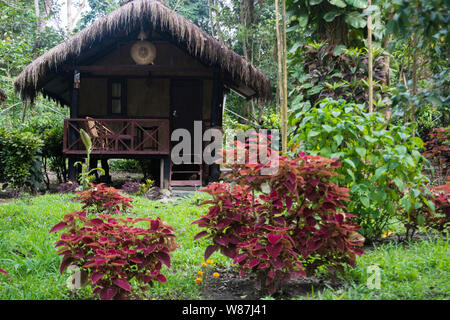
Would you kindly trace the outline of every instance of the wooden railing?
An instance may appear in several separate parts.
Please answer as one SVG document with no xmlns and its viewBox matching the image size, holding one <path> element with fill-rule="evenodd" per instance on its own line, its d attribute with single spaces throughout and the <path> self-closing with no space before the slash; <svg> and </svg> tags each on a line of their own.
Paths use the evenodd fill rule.
<svg viewBox="0 0 450 320">
<path fill-rule="evenodd" d="M 85 130 L 91 138 L 93 146 L 92 154 L 111 155 L 144 155 L 148 154 L 165 155 L 169 154 L 170 150 L 169 119 L 103 119 L 86 118 L 82 119 L 65 119 L 64 126 L 63 152 L 66 154 L 87 154 L 80 136 L 80 129 Z"/>
</svg>

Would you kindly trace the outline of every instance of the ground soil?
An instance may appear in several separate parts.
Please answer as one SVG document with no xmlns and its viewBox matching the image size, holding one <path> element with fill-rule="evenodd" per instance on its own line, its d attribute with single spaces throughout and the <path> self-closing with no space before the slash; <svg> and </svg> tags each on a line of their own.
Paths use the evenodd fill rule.
<svg viewBox="0 0 450 320">
<path fill-rule="evenodd" d="M 215 268 L 214 270 L 206 274 L 202 291 L 202 297 L 206 300 L 257 300 L 269 296 L 269 293 L 254 289 L 257 287 L 254 279 L 248 276 L 241 278 L 237 269 L 231 269 Z M 338 280 L 322 279 L 315 277 L 309 278 L 300 278 L 296 280 L 292 280 L 284 285 L 280 292 L 273 294 L 272 297 L 276 299 L 289 299 L 298 297 L 311 295 L 312 292 L 317 292 L 327 287 L 336 288 L 342 287 L 344 283 Z M 221 275 L 217 278 L 213 277 L 212 272 L 217 272 Z"/>
</svg>

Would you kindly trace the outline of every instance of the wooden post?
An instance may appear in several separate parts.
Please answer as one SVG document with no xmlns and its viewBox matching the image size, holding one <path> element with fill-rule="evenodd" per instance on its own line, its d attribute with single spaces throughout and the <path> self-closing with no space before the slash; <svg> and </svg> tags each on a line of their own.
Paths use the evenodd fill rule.
<svg viewBox="0 0 450 320">
<path fill-rule="evenodd" d="M 80 72 L 76 70 L 74 72 L 74 76 L 72 92 L 72 97 L 70 111 L 70 119 L 74 119 L 78 118 L 78 105 L 79 99 L 80 77 Z M 77 170 L 74 166 L 75 161 L 73 158 L 69 158 L 69 163 L 68 172 L 69 180 L 73 181 L 77 181 Z M 71 145 L 76 139 L 76 135 L 75 130 L 69 126 L 68 129 L 69 141 L 68 145 Z"/>
<path fill-rule="evenodd" d="M 171 162 L 170 155 L 168 156 L 163 158 L 164 164 L 164 168 L 163 183 L 163 188 L 165 189 L 169 189 L 170 185 L 170 176 L 171 172 L 170 163 Z"/>
<path fill-rule="evenodd" d="M 70 157 L 69 156 L 68 163 L 68 180 L 73 182 L 77 182 L 77 170 L 75 167 L 75 162 L 76 162 L 74 158 Z"/>
<path fill-rule="evenodd" d="M 219 99 L 223 96 L 223 92 L 221 89 L 220 76 L 219 72 L 214 73 L 213 96 L 211 106 L 211 128 L 218 127 L 216 126 L 221 126 L 220 111 L 220 103 L 221 99 Z M 209 166 L 210 177 L 208 180 L 212 182 L 218 180 L 220 176 L 220 166 L 217 164 L 213 164 Z"/>
<path fill-rule="evenodd" d="M 163 189 L 164 189 L 164 158 L 161 158 L 160 161 L 160 188 Z"/>
<path fill-rule="evenodd" d="M 78 118 L 78 113 L 79 95 L 79 91 L 81 83 L 80 74 L 79 70 L 74 70 L 74 78 L 72 94 L 72 99 L 71 104 L 70 115 L 71 119 Z"/>
<path fill-rule="evenodd" d="M 220 101 L 219 97 L 220 93 L 220 74 L 219 72 L 215 72 L 213 78 L 213 90 L 211 106 L 211 127 L 214 127 L 219 125 L 219 107 Z"/>
<path fill-rule="evenodd" d="M 109 166 L 108 161 L 108 159 L 102 158 L 101 161 L 101 165 L 105 172 L 105 175 L 106 183 L 110 184 L 112 181 L 110 174 Z"/>
</svg>

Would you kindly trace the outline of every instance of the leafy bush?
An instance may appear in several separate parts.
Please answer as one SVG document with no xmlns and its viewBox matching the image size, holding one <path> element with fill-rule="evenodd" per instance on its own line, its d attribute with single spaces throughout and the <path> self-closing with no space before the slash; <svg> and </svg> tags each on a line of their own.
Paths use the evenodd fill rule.
<svg viewBox="0 0 450 320">
<path fill-rule="evenodd" d="M 450 181 L 446 184 L 441 186 L 436 186 L 424 191 L 420 194 L 417 193 L 412 195 L 413 201 L 404 201 L 405 208 L 401 218 L 407 230 L 405 238 L 409 238 L 413 236 L 415 232 L 421 227 L 428 229 L 432 229 L 443 232 L 448 230 L 450 226 Z"/>
<path fill-rule="evenodd" d="M 141 185 L 139 182 L 132 182 L 128 181 L 121 187 L 122 191 L 128 194 L 135 194 L 139 192 Z"/>
<path fill-rule="evenodd" d="M 66 159 L 63 152 L 63 138 L 64 132 L 63 123 L 61 120 L 61 125 L 55 126 L 44 131 L 43 135 L 43 139 L 44 143 L 42 150 L 42 154 L 44 166 L 47 178 L 47 183 L 49 183 L 48 175 L 47 173 L 49 168 L 56 173 L 57 178 L 60 183 L 66 182 L 68 178 L 68 170 L 67 166 Z"/>
<path fill-rule="evenodd" d="M 133 173 L 141 173 L 142 169 L 141 171 L 140 165 L 138 160 L 132 159 L 116 159 L 111 161 L 110 169 L 113 171 L 121 171 Z"/>
<path fill-rule="evenodd" d="M 441 166 L 445 168 L 449 166 L 450 162 L 450 127 L 445 128 L 435 128 L 432 133 L 430 133 L 428 138 L 424 145 L 426 150 L 424 156 L 432 162 L 436 166 Z"/>
<path fill-rule="evenodd" d="M 45 112 L 38 117 L 31 117 L 21 131 L 27 131 L 32 133 L 39 137 L 43 140 L 42 153 L 42 160 L 44 168 L 45 181 L 48 189 L 50 184 L 48 174 L 49 169 L 56 173 L 57 178 L 60 183 L 67 182 L 68 175 L 67 164 L 63 152 L 63 141 L 64 125 L 63 119 L 59 114 Z"/>
<path fill-rule="evenodd" d="M 205 250 L 205 259 L 218 250 L 238 264 L 242 275 L 248 272 L 256 274 L 259 284 L 273 292 L 285 281 L 300 276 L 311 275 L 320 267 L 327 267 L 332 273 L 336 270 L 343 272 L 343 264 L 353 265 L 357 255 L 363 254 L 358 247 L 363 245 L 364 239 L 357 231 L 360 227 L 353 223 L 353 216 L 346 213 L 343 201 L 348 200 L 348 189 L 342 188 L 330 181 L 332 177 L 338 175 L 333 171 L 340 166 L 339 162 L 318 156 L 310 156 L 300 153 L 295 158 L 279 157 L 279 171 L 271 176 L 259 175 L 263 165 L 235 165 L 227 177 L 233 180 L 231 184 L 213 184 L 202 190 L 212 196 L 212 200 L 202 203 L 210 205 L 208 214 L 192 223 L 206 229 L 195 236 L 195 240 L 205 236 L 213 242 Z"/>
<path fill-rule="evenodd" d="M 91 210 L 83 211 L 75 211 L 65 215 L 63 221 L 57 224 L 51 229 L 50 233 L 65 230 L 60 239 L 55 245 L 58 249 L 58 254 L 63 256 L 60 271 L 61 275 L 71 264 L 79 267 L 81 271 L 88 275 L 95 294 L 99 295 L 102 300 L 123 299 L 131 297 L 133 293 L 131 283 L 134 278 L 141 290 L 147 285 L 152 286 L 154 281 L 166 282 L 166 277 L 161 273 L 162 263 L 170 268 L 170 253 L 178 247 L 174 240 L 174 229 L 159 218 L 155 219 L 145 218 L 117 218 L 103 212 L 110 212 L 109 208 L 119 208 L 123 203 L 120 198 L 112 198 L 110 206 L 102 206 L 107 210 L 90 218 L 90 212 L 94 212 L 99 209 L 97 202 L 98 193 L 85 191 L 82 195 L 86 210 L 89 206 Z M 93 189 L 103 189 L 102 184 Z"/>
<path fill-rule="evenodd" d="M 153 187 L 154 181 L 150 179 L 147 179 L 144 184 L 142 184 L 138 182 L 127 182 L 122 186 L 122 190 L 127 193 L 130 194 L 135 194 L 143 196 Z"/>
<path fill-rule="evenodd" d="M 140 188 L 137 194 L 143 196 L 153 187 L 154 183 L 154 181 L 150 179 L 147 179 L 144 184 L 142 184 L 141 183 Z"/>
<path fill-rule="evenodd" d="M 60 184 L 57 189 L 58 193 L 70 193 L 75 192 L 78 187 L 79 187 L 78 183 L 70 181 L 69 182 L 63 183 Z"/>
<path fill-rule="evenodd" d="M 419 151 L 424 146 L 421 139 L 413 135 L 413 129 L 404 125 L 389 125 L 380 113 L 365 114 L 363 105 L 347 103 L 343 100 L 335 101 L 325 99 L 315 108 L 297 114 L 298 120 L 293 121 L 297 126 L 292 136 L 291 146 L 294 150 L 299 147 L 308 153 L 329 158 L 339 158 L 342 164 L 337 170 L 339 174 L 336 178 L 340 185 L 349 187 L 351 192 L 351 201 L 349 205 L 349 211 L 358 217 L 358 222 L 362 227 L 361 232 L 369 239 L 378 237 L 385 231 L 392 217 L 400 213 L 402 193 L 407 190 L 407 199 L 412 201 L 415 193 L 420 193 L 420 189 L 427 180 L 422 173 L 426 160 Z"/>
<path fill-rule="evenodd" d="M 42 165 L 39 155 L 43 142 L 39 137 L 29 132 L 21 132 L 17 130 L 0 130 L 0 176 L 2 181 L 9 184 L 14 188 L 19 189 L 27 188 L 32 191 L 39 189 L 42 183 Z"/>
<path fill-rule="evenodd" d="M 292 76 L 295 78 L 293 94 L 295 97 L 293 101 L 294 105 L 300 104 L 301 105 L 313 106 L 318 102 L 326 98 L 330 98 L 335 99 L 339 98 L 354 102 L 363 104 L 368 100 L 367 81 L 368 68 L 367 53 L 362 49 L 347 49 L 334 46 L 330 46 L 324 43 L 310 43 L 303 48 L 301 54 L 299 54 L 301 61 L 295 61 L 299 64 L 293 64 L 297 69 L 292 71 Z M 386 72 L 383 71 L 384 59 L 382 51 L 377 50 L 374 54 L 374 91 L 380 93 L 386 88 L 382 84 L 386 82 Z M 374 98 L 381 103 L 384 97 L 380 95 Z"/>
<path fill-rule="evenodd" d="M 116 213 L 125 212 L 128 208 L 132 208 L 131 202 L 132 202 L 131 198 L 122 196 L 119 190 L 112 187 L 108 187 L 103 184 L 93 185 L 95 184 L 91 184 L 91 189 L 79 193 L 80 196 L 77 200 L 83 203 L 83 210 L 87 209 L 93 210 L 98 213 Z"/>
</svg>

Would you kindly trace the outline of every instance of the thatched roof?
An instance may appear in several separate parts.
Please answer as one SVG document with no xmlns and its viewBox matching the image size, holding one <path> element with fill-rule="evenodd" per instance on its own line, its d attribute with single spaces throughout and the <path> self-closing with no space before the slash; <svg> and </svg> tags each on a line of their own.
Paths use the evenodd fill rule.
<svg viewBox="0 0 450 320">
<path fill-rule="evenodd" d="M 135 0 L 125 4 L 108 15 L 98 20 L 77 34 L 47 52 L 25 68 L 15 81 L 15 89 L 24 100 L 33 100 L 39 91 L 40 92 L 65 104 L 69 102 L 66 89 L 66 98 L 61 98 L 62 89 L 50 91 L 47 85 L 51 80 L 62 88 L 63 76 L 57 77 L 62 73 L 63 65 L 71 65 L 81 62 L 77 59 L 82 53 L 97 47 L 101 47 L 103 42 L 120 33 L 131 34 L 139 30 L 143 24 L 148 25 L 154 30 L 167 35 L 176 44 L 205 65 L 218 69 L 230 79 L 231 88 L 248 88 L 260 102 L 266 102 L 272 99 L 272 91 L 269 79 L 257 68 L 236 53 L 202 30 L 190 20 L 173 11 L 165 4 L 157 0 Z"/>
<path fill-rule="evenodd" d="M 7 97 L 3 90 L 0 88 L 0 104 L 6 100 L 7 98 Z"/>
</svg>

